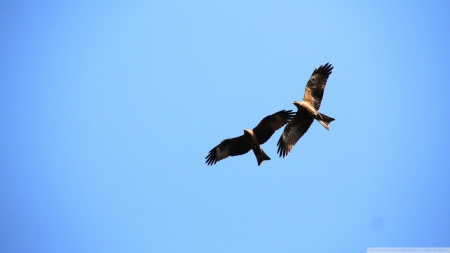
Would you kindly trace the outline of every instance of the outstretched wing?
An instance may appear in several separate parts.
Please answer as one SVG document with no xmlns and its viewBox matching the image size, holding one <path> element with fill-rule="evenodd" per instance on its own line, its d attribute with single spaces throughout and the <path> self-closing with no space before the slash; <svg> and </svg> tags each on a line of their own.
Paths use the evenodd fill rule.
<svg viewBox="0 0 450 253">
<path fill-rule="evenodd" d="M 295 113 L 291 110 L 283 110 L 278 112 L 271 115 L 267 116 L 261 120 L 259 124 L 252 130 L 257 140 L 260 145 L 264 143 L 273 135 L 275 131 L 279 129 L 287 123 L 294 117 Z"/>
<path fill-rule="evenodd" d="M 218 145 L 209 151 L 209 154 L 205 157 L 207 165 L 213 165 L 217 163 L 217 162 L 230 156 L 236 156 L 244 154 L 248 152 L 250 148 L 246 142 L 243 135 L 242 136 L 234 138 L 225 139 Z"/>
<path fill-rule="evenodd" d="M 314 118 L 308 113 L 307 109 L 300 107 L 293 119 L 287 124 L 278 142 L 278 148 L 277 152 L 281 158 L 287 157 L 293 147 L 297 142 L 307 131 L 313 122 Z"/>
<path fill-rule="evenodd" d="M 308 82 L 306 86 L 303 101 L 308 103 L 310 108 L 317 112 L 319 110 L 323 96 L 327 80 L 329 76 L 332 72 L 333 66 L 327 62 L 326 64 L 319 67 L 315 69 Z"/>
</svg>

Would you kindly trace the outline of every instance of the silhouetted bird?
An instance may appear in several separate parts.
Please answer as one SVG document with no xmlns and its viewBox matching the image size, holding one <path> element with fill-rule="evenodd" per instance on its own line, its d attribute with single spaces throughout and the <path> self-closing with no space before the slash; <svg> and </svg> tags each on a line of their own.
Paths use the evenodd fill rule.
<svg viewBox="0 0 450 253">
<path fill-rule="evenodd" d="M 209 154 L 205 157 L 207 165 L 213 165 L 219 161 L 228 157 L 242 155 L 252 150 L 257 158 L 258 166 L 265 160 L 271 160 L 264 152 L 260 146 L 268 140 L 272 136 L 275 131 L 279 129 L 292 119 L 292 118 L 295 113 L 291 110 L 283 110 L 274 114 L 267 116 L 252 130 L 244 129 L 244 134 L 238 137 L 223 140 L 221 143 L 209 151 Z"/>
</svg>

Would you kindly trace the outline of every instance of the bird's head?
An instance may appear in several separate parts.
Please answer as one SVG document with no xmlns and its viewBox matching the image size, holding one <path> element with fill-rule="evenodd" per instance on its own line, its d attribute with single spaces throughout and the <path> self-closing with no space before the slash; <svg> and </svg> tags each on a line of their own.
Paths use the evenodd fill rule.
<svg viewBox="0 0 450 253">
<path fill-rule="evenodd" d="M 301 102 L 295 101 L 292 103 L 298 108 L 302 107 L 301 106 Z"/>
<path fill-rule="evenodd" d="M 243 130 L 245 135 L 246 134 L 250 134 L 250 136 L 252 131 L 245 128 Z"/>
</svg>

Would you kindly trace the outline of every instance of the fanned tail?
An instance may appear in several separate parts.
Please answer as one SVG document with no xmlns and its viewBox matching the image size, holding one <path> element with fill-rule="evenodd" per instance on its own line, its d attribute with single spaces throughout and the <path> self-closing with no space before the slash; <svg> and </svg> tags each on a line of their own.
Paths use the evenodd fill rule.
<svg viewBox="0 0 450 253">
<path fill-rule="evenodd" d="M 318 113 L 315 118 L 318 122 L 328 130 L 329 130 L 329 125 L 332 121 L 336 120 L 335 119 L 323 114 L 319 113 Z"/>
<path fill-rule="evenodd" d="M 270 160 L 270 157 L 267 156 L 264 151 L 260 148 L 258 149 L 253 149 L 253 151 L 257 159 L 258 165 L 259 167 L 261 163 L 265 160 Z"/>
</svg>

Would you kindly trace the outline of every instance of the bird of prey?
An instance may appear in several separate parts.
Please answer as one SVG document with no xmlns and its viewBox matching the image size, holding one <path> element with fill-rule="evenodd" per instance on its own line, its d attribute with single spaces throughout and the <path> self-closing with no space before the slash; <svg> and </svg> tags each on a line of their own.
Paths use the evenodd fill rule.
<svg viewBox="0 0 450 253">
<path fill-rule="evenodd" d="M 278 152 L 280 157 L 287 157 L 293 147 L 297 142 L 307 131 L 315 119 L 329 131 L 329 124 L 335 119 L 320 113 L 319 110 L 323 96 L 327 80 L 332 71 L 333 67 L 331 64 L 327 63 L 315 69 L 310 78 L 306 86 L 303 101 L 299 102 L 295 101 L 293 103 L 297 108 L 298 110 L 294 117 L 286 126 L 278 142 Z"/>
<path fill-rule="evenodd" d="M 274 133 L 274 132 L 282 127 L 293 118 L 295 113 L 291 110 L 283 110 L 263 118 L 257 126 L 251 130 L 245 129 L 244 127 L 244 134 L 238 137 L 225 139 L 218 145 L 209 151 L 209 154 L 205 157 L 207 165 L 215 165 L 217 162 L 230 156 L 235 156 L 242 155 L 252 150 L 257 158 L 258 166 L 265 160 L 271 160 L 264 152 L 260 146 L 266 142 Z"/>
</svg>

